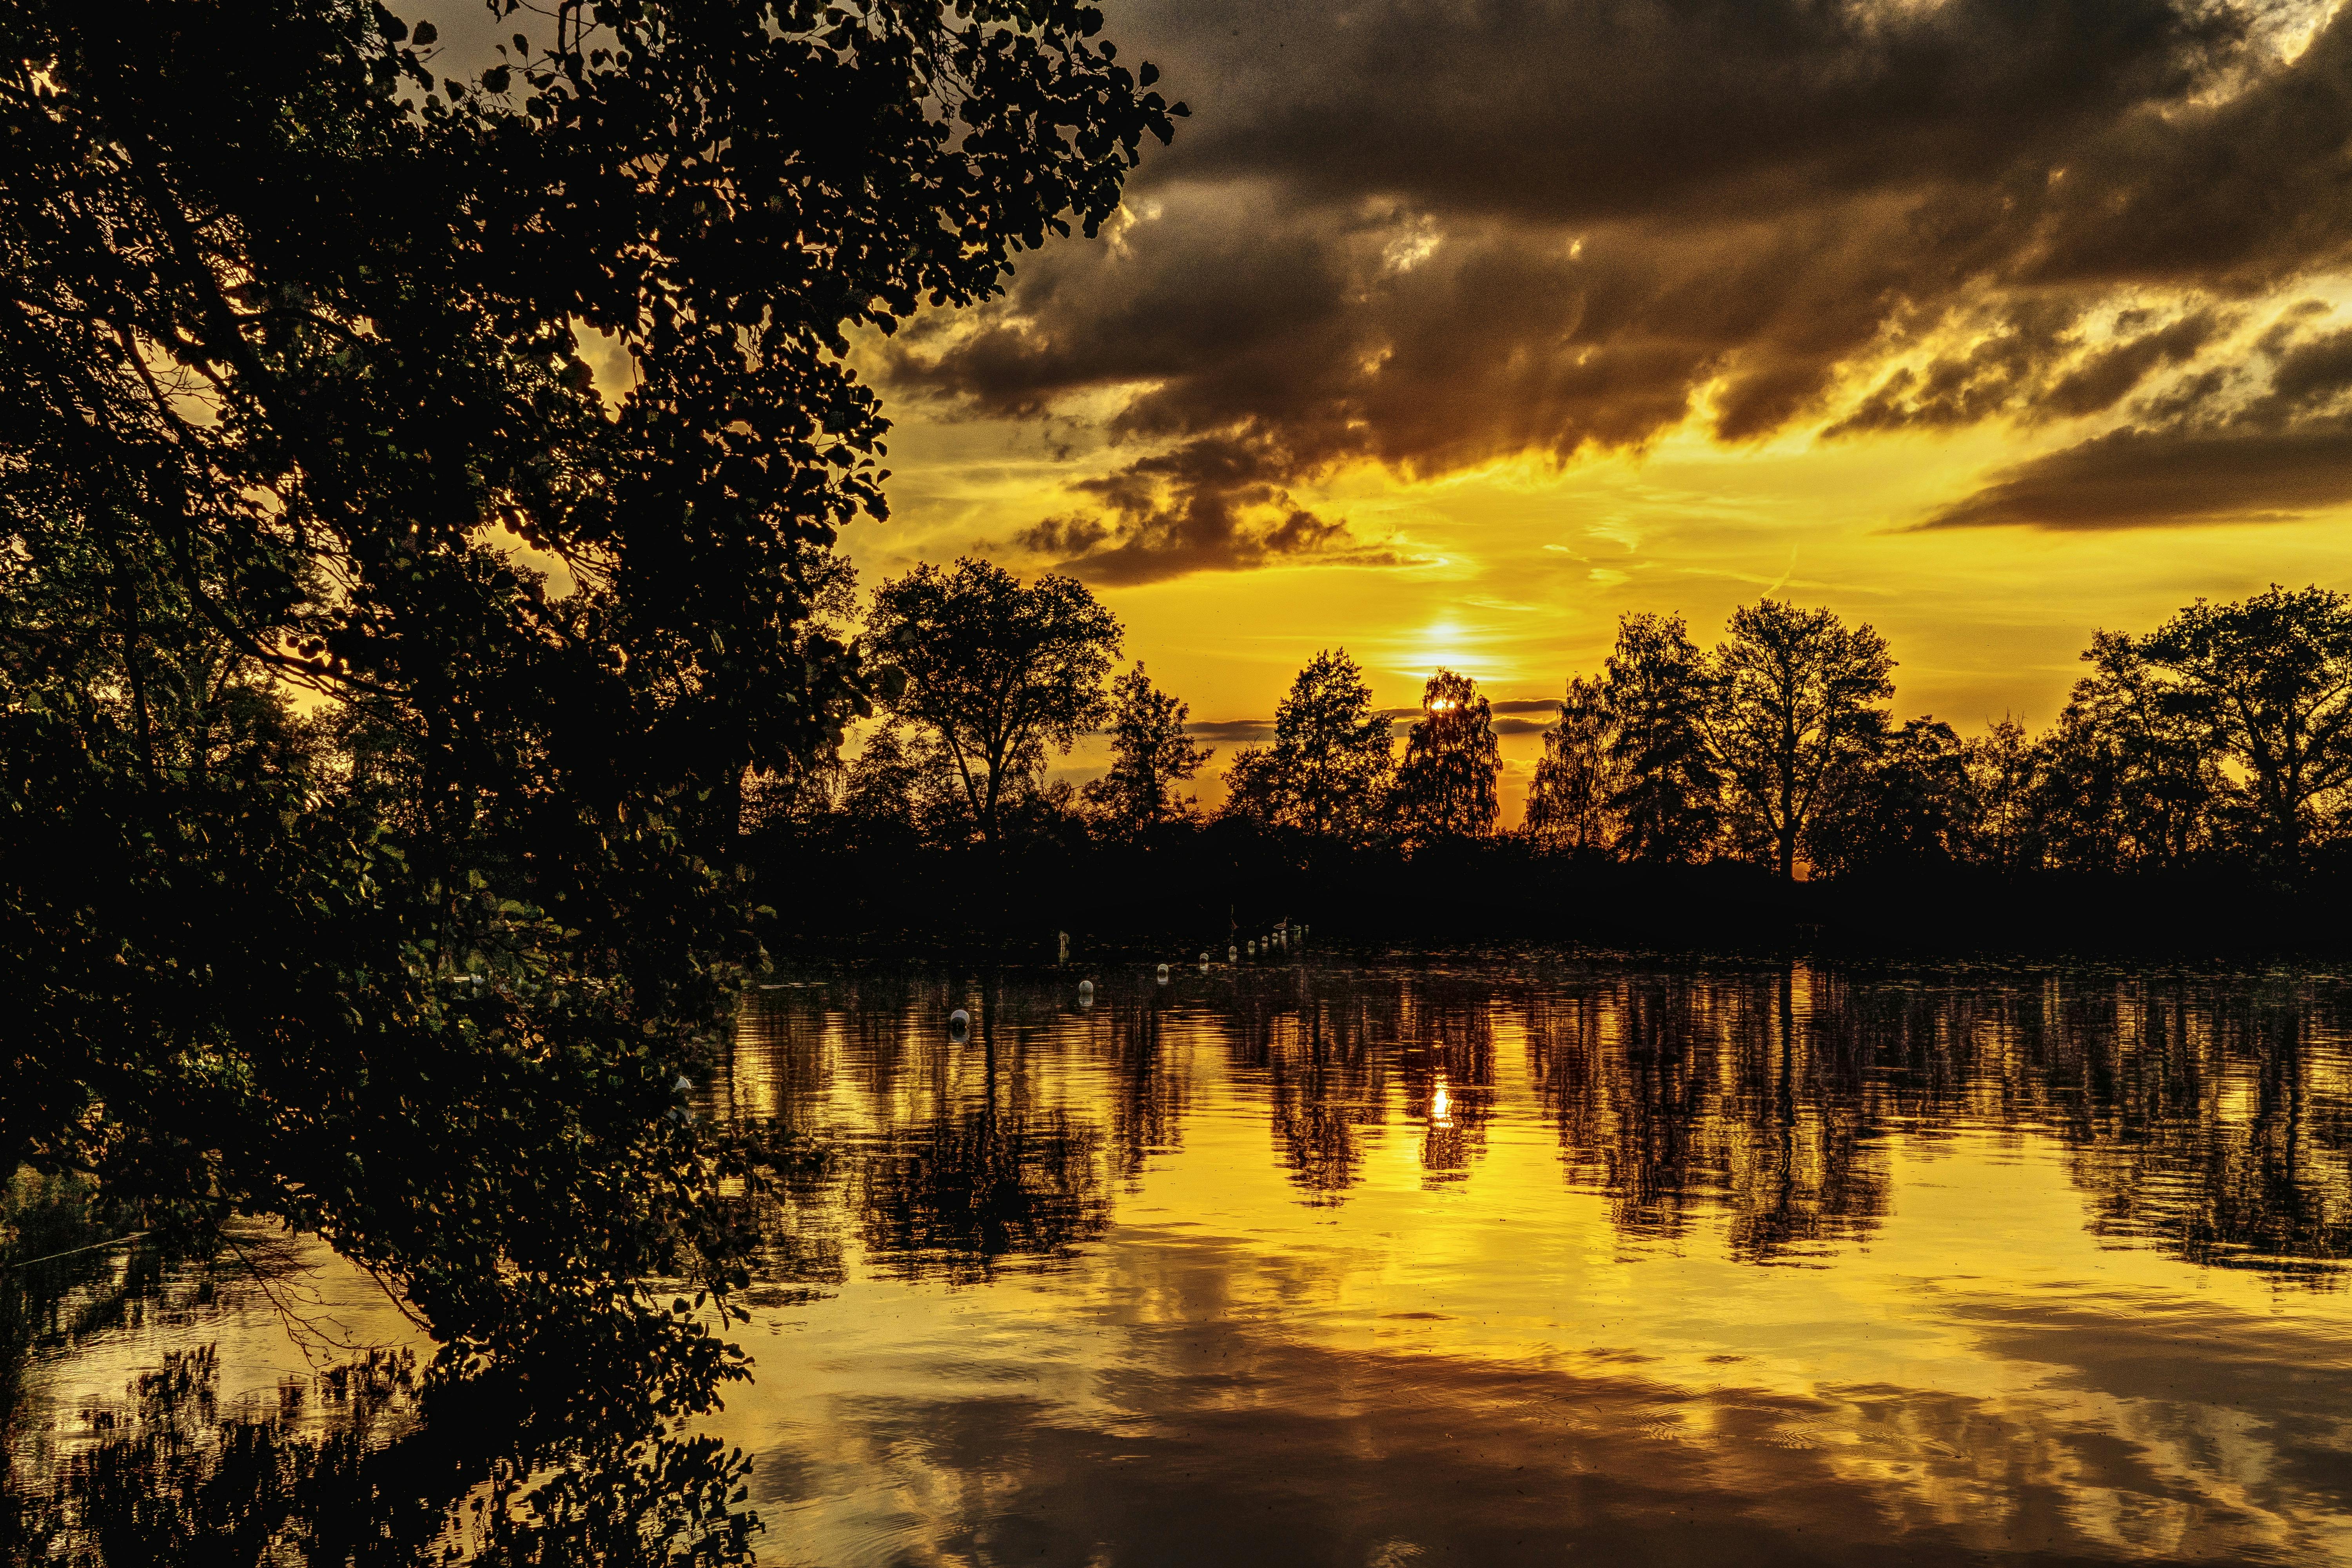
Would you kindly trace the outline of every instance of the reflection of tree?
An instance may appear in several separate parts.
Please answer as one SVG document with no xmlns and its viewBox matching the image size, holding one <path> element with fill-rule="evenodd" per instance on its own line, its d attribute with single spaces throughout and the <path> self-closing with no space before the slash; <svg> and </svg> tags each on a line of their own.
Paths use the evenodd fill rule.
<svg viewBox="0 0 2352 1568">
<path fill-rule="evenodd" d="M 1112 1178 L 1131 1187 L 1139 1182 L 1148 1157 L 1180 1148 L 1181 1121 L 1187 1100 L 1187 1079 L 1171 1068 L 1164 1056 L 1162 1014 L 1156 1005 L 1123 1011 L 1112 1019 L 1109 1065 L 1114 1075 L 1109 1107 L 1109 1154 Z"/>
<path fill-rule="evenodd" d="M 884 979 L 770 995 L 765 1035 L 746 1029 L 736 1072 L 766 1072 L 778 1113 L 811 1142 L 786 1182 L 803 1237 L 770 1256 L 804 1279 L 838 1276 L 838 1215 L 847 1210 L 894 1270 L 981 1279 L 1003 1257 L 1054 1256 L 1103 1228 L 1112 1184 L 1137 1181 L 1150 1153 L 1178 1145 L 1191 1081 L 1181 1040 L 1203 1030 L 1223 1036 L 1234 1083 L 1266 1106 L 1275 1156 L 1312 1203 L 1338 1202 L 1364 1174 L 1369 1132 L 1400 1109 L 1416 1135 L 1425 1181 L 1459 1181 L 1482 1157 L 1500 1092 L 1497 1034 L 1525 1028 L 1531 1090 L 1556 1128 L 1570 1180 L 1603 1194 L 1625 1237 L 1672 1239 L 1719 1213 L 1732 1256 L 1759 1262 L 1797 1259 L 1869 1234 L 1890 1212 L 1889 1143 L 1948 1139 L 1972 1128 L 2038 1127 L 2062 1141 L 2099 1227 L 2199 1262 L 2308 1273 L 2352 1252 L 2352 1092 L 2343 1047 L 2352 1000 L 2308 984 L 1981 973 L 1856 974 L 1798 965 L 1774 972 L 1591 971 L 1509 975 L 1247 972 L 1208 1014 L 1117 1005 L 1078 1021 L 1050 993 L 1006 984 Z M 953 1047 L 937 1021 L 961 1001 L 986 1015 L 985 1038 Z"/>
<path fill-rule="evenodd" d="M 1495 1053 L 1490 988 L 1443 984 L 1430 987 L 1427 994 L 1414 994 L 1404 1015 L 1398 1055 L 1408 1117 L 1423 1125 L 1422 1166 L 1430 1181 L 1459 1181 L 1484 1150 L 1495 1085 Z"/>
<path fill-rule="evenodd" d="M 1392 1044 L 1399 1038 L 1396 988 L 1339 984 L 1328 994 L 1283 996 L 1248 987 L 1236 995 L 1230 1047 L 1237 1077 L 1262 1085 L 1269 1097 L 1275 1148 L 1297 1183 L 1318 1203 L 1335 1203 L 1360 1177 L 1364 1156 L 1362 1131 L 1385 1121 L 1387 1073 Z"/>
<path fill-rule="evenodd" d="M 2307 1273 L 2352 1253 L 2352 1093 L 2339 1041 L 2352 1013 L 2345 999 L 2305 986 L 2252 993 L 2241 982 L 2020 981 L 2008 975 L 1916 981 L 1857 979 L 1796 967 L 1780 975 L 1623 975 L 1533 994 L 1525 1002 L 1534 1085 L 1558 1128 L 1571 1180 L 1609 1194 L 1615 1222 L 1628 1236 L 1678 1236 L 1698 1210 L 1724 1209 L 1733 1255 L 1767 1262 L 1867 1234 L 1889 1211 L 1889 1177 L 1882 1151 L 1891 1135 L 1946 1137 L 1968 1126 L 2042 1126 L 2063 1140 L 2101 1231 L 2142 1237 L 2191 1262 Z"/>
<path fill-rule="evenodd" d="M 2025 1037 L 2052 1063 L 2052 1082 L 2082 1084 L 2069 1123 L 2075 1178 L 2092 1194 L 2101 1230 L 2147 1237 L 2190 1262 L 2296 1273 L 2352 1255 L 2352 1180 L 2347 1180 L 2347 1153 L 2352 1153 L 2352 1108 L 2341 1050 L 2314 1051 L 2314 1036 L 2341 1039 L 2344 1003 L 2302 991 L 2251 996 L 2216 986 L 2213 991 L 2069 998 L 2058 1016 L 2032 1019 Z"/>
<path fill-rule="evenodd" d="M 860 1236 L 883 1270 L 905 1278 L 943 1278 L 956 1284 L 992 1279 L 1004 1258 L 1057 1258 L 1101 1234 L 1108 1226 L 1111 1206 L 1100 1170 L 1101 1139 L 1098 1131 L 1061 1110 L 1001 1113 L 984 1105 L 934 1122 L 866 1156 L 856 1183 Z"/>
<path fill-rule="evenodd" d="M 628 1404 L 658 1385 L 664 1369 L 640 1336 L 536 1346 L 530 1357 L 486 1374 L 456 1379 L 419 1363 L 417 1347 L 355 1347 L 297 1310 L 319 1258 L 285 1237 L 246 1233 L 243 1245 L 188 1256 L 147 1240 L 0 1269 L 14 1309 L 6 1318 L 46 1357 L 106 1352 L 128 1327 L 166 1324 L 180 1345 L 129 1377 L 120 1401 L 99 1400 L 80 1410 L 87 1443 L 14 1431 L 0 1478 L 0 1562 L 131 1563 L 736 1563 L 749 1561 L 751 1521 L 727 1506 L 745 1473 L 742 1455 L 666 1420 L 648 1426 L 629 1418 Z M 274 1405 L 221 1395 L 217 1348 L 199 1336 L 238 1317 L 274 1311 L 317 1370 L 279 1382 Z"/>
<path fill-rule="evenodd" d="M 1734 1255 L 1762 1261 L 1865 1231 L 1885 1212 L 1887 1179 L 1873 1148 L 1861 1095 L 1862 1073 L 1852 1040 L 1818 1026 L 1819 1011 L 1795 995 L 1809 976 L 1649 975 L 1618 978 L 1570 994 L 1538 994 L 1527 1003 L 1531 1070 L 1538 1091 L 1558 1127 L 1570 1179 L 1608 1194 L 1616 1226 L 1630 1237 L 1675 1237 L 1684 1233 L 1696 1212 L 1726 1209 Z"/>
</svg>

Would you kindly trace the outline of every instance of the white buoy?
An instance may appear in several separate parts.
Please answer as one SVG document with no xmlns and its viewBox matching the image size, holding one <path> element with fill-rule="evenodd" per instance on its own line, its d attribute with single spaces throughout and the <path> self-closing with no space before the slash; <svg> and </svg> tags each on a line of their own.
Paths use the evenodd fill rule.
<svg viewBox="0 0 2352 1568">
<path fill-rule="evenodd" d="M 1200 971 L 1205 974 L 1211 968 L 1212 957 L 1210 950 L 1202 950 L 1200 955 L 1199 962 Z"/>
<path fill-rule="evenodd" d="M 1078 983 L 1077 993 L 1078 1005 L 1082 1007 L 1091 1006 L 1094 997 L 1094 985 L 1090 980 L 1083 980 Z"/>
<path fill-rule="evenodd" d="M 1156 974 L 1157 984 L 1165 984 L 1169 983 L 1171 973 L 1170 965 L 1164 962 L 1158 965 Z"/>
<path fill-rule="evenodd" d="M 961 1040 L 967 1037 L 970 1027 L 970 1016 L 966 1009 L 959 1008 L 951 1012 L 947 1022 L 951 1039 Z"/>
<path fill-rule="evenodd" d="M 1229 945 L 1227 955 L 1227 963 L 1232 963 L 1237 962 L 1239 957 L 1239 952 L 1235 947 Z"/>
</svg>

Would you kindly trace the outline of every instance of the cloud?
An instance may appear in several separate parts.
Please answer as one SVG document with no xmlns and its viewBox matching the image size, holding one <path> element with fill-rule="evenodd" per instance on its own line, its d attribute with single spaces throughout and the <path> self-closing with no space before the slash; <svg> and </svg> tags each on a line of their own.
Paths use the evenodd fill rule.
<svg viewBox="0 0 2352 1568">
<path fill-rule="evenodd" d="M 2352 504 L 2352 329 L 2315 334 L 2296 330 L 2315 313 L 2299 309 L 2261 339 L 2256 363 L 2268 363 L 2268 376 L 2248 391 L 2248 376 L 2213 375 L 2201 379 L 2189 395 L 2154 403 L 2142 412 L 2149 416 L 2009 469 L 1972 494 L 1936 512 L 1917 527 L 1927 530 L 2021 524 L 2066 531 L 2183 524 L 2278 521 Z"/>
<path fill-rule="evenodd" d="M 1396 554 L 1296 497 L 1356 463 L 1423 479 L 1510 457 L 1639 448 L 1690 419 L 1731 443 L 1814 423 L 1838 432 L 2111 417 L 2195 378 L 2252 310 L 2300 280 L 2352 265 L 2352 9 L 2184 0 L 1307 0 L 1277 7 L 1196 0 L 1151 0 L 1117 15 L 1122 50 L 1155 59 L 1196 114 L 1130 184 L 1127 217 L 1108 244 L 1056 246 L 1025 258 L 1005 296 L 977 316 L 916 323 L 884 369 L 898 389 L 974 416 L 1032 419 L 1096 397 L 1120 465 L 1021 542 L 1103 583 L 1305 562 L 1381 562 Z M 2293 440 L 2229 448 L 2250 469 L 2273 463 L 2282 502 L 2305 494 L 2316 424 Z M 2281 42 L 2322 15 L 2326 24 L 2292 57 Z"/>
<path fill-rule="evenodd" d="M 1270 719 L 1249 719 L 1245 720 L 1196 721 L 1186 724 L 1186 733 L 1194 739 L 1225 745 L 1243 745 L 1260 744 L 1271 740 L 1275 726 Z"/>
<path fill-rule="evenodd" d="M 1295 502 L 1282 481 L 1287 467 L 1265 441 L 1212 437 L 1131 463 L 1112 476 L 1081 481 L 1072 488 L 1097 501 L 1100 512 L 1049 518 L 1017 534 L 1015 542 L 1034 553 L 1056 558 L 1056 569 L 1112 585 L 1145 583 L 1202 570 L 1236 570 L 1301 559 L 1387 564 L 1405 559 L 1392 551 L 1361 544 L 1343 521 L 1323 518 Z"/>
</svg>

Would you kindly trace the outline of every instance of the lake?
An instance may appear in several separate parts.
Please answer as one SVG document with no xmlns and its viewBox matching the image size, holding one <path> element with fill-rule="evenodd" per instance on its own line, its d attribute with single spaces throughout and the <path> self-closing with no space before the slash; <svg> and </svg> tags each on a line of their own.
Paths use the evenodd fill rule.
<svg viewBox="0 0 2352 1568">
<path fill-rule="evenodd" d="M 1510 961 L 1261 962 L 1208 971 L 1113 963 L 1013 973 L 792 971 L 748 999 L 730 1061 L 695 1094 L 698 1116 L 782 1121 L 805 1152 L 762 1206 L 763 1244 L 743 1342 L 758 1363 L 710 1428 L 751 1453 L 763 1561 L 810 1564 L 1654 1563 L 2352 1562 L 2352 985 L 2315 974 L 1652 963 L 1538 956 Z M 47 1446 L 71 1445 L 159 1347 L 218 1343 L 223 1399 L 298 1400 L 306 1363 L 266 1299 L 251 1290 L 116 1324 L 47 1352 L 29 1376 Z M 397 1315 L 314 1251 L 257 1273 L 353 1343 L 398 1342 Z"/>
</svg>

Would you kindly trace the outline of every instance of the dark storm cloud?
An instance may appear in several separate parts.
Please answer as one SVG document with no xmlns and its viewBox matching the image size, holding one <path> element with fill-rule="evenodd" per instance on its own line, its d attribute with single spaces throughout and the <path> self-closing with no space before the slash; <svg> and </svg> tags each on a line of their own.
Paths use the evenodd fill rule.
<svg viewBox="0 0 2352 1568">
<path fill-rule="evenodd" d="M 2098 530 L 2181 523 L 2276 521 L 2352 501 L 2352 329 L 2297 334 L 2289 326 L 2266 335 L 2253 369 L 2236 376 L 2218 373 L 2200 380 L 2192 395 L 2143 410 L 2149 417 L 2014 468 L 1969 497 L 1942 510 L 1920 526 L 1928 529 L 2019 524 L 2062 530 Z M 2252 382 L 2265 364 L 2267 378 Z"/>
<path fill-rule="evenodd" d="M 1098 501 L 1103 512 L 1048 518 L 1015 537 L 1025 549 L 1055 559 L 1058 568 L 1111 584 L 1146 582 L 1196 569 L 1232 569 L 1302 557 L 1373 563 L 1393 563 L 1396 554 L 1360 544 L 1343 523 L 1321 518 L 1295 503 L 1283 484 L 1291 468 L 1261 439 L 1212 437 L 1190 442 L 1171 452 L 1144 458 L 1105 479 L 1082 481 L 1073 488 Z"/>
<path fill-rule="evenodd" d="M 927 321 L 902 340 L 892 375 L 977 415 L 1035 416 L 1078 393 L 1113 394 L 1109 435 L 1141 454 L 1023 542 L 1101 582 L 1391 552 L 1295 501 L 1294 489 L 1353 460 L 1423 477 L 1517 454 L 1638 447 L 1702 406 L 1719 437 L 1738 441 L 1832 413 L 1829 397 L 1879 356 L 1906 358 L 1845 413 L 1841 432 L 2112 413 L 2217 342 L 2266 290 L 2346 262 L 2352 225 L 2352 11 L 2283 65 L 2267 8 L 2236 10 L 2199 0 L 1670 0 L 1542 5 L 1330 0 L 1276 7 L 1168 3 L 1113 12 L 1124 50 L 1159 61 L 1196 115 L 1130 186 L 1131 221 L 1110 245 L 1059 247 L 1027 259 L 1006 298 L 975 321 Z M 2320 425 L 2231 450 L 2243 466 L 2275 463 L 2285 496 Z M 2193 417 L 2163 416 L 2134 427 L 2145 448 L 2221 438 Z"/>
</svg>

